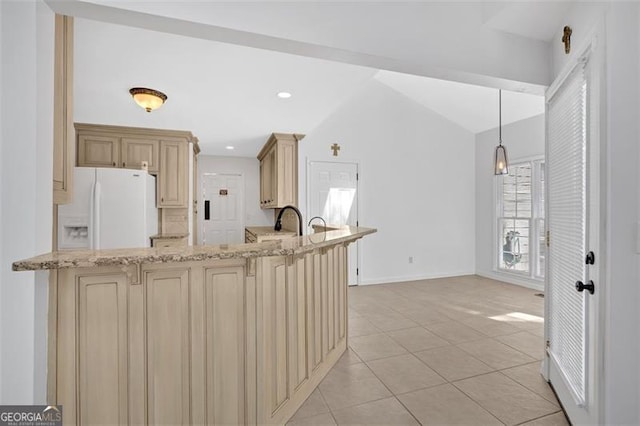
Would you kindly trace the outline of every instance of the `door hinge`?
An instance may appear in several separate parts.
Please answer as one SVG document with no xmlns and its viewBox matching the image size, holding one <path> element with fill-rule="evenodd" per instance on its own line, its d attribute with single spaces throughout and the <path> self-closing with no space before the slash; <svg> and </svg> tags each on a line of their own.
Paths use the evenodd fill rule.
<svg viewBox="0 0 640 426">
<path fill-rule="evenodd" d="M 550 245 L 550 233 L 548 230 L 546 233 L 546 246 L 549 247 Z"/>
<path fill-rule="evenodd" d="M 359 275 L 359 268 L 357 268 L 356 271 L 356 275 Z"/>
<path fill-rule="evenodd" d="M 551 347 L 550 340 L 546 340 L 545 346 L 548 351 Z"/>
<path fill-rule="evenodd" d="M 356 173 L 356 180 L 359 180 L 359 173 Z"/>
<path fill-rule="evenodd" d="M 359 227 L 359 221 L 356 221 L 356 227 Z"/>
</svg>

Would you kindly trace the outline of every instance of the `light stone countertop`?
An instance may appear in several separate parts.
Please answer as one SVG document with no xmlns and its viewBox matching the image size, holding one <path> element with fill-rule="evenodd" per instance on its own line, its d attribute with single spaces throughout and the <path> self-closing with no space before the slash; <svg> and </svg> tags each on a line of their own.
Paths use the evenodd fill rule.
<svg viewBox="0 0 640 426">
<path fill-rule="evenodd" d="M 298 232 L 284 229 L 277 231 L 274 230 L 273 226 L 248 226 L 244 228 L 256 236 L 278 236 L 276 235 L 296 236 Z"/>
<path fill-rule="evenodd" d="M 94 250 L 79 250 L 47 253 L 39 256 L 14 262 L 11 268 L 15 271 L 46 270 L 54 269 L 128 265 L 155 263 L 163 263 L 245 258 L 292 255 L 306 253 L 319 248 L 327 247 L 346 242 L 351 242 L 370 234 L 377 232 L 375 228 L 349 227 L 338 230 L 259 243 L 227 245 L 171 247 L 126 249 Z"/>
</svg>

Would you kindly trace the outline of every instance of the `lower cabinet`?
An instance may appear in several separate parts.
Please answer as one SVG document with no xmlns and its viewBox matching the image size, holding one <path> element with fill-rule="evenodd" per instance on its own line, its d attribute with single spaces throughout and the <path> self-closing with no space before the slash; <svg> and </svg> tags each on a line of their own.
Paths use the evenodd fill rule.
<svg viewBox="0 0 640 426">
<path fill-rule="evenodd" d="M 256 275 L 257 289 L 257 358 L 258 424 L 284 424 L 298 409 L 344 352 L 347 346 L 347 254 L 345 246 L 339 245 L 299 256 L 259 258 Z"/>
<path fill-rule="evenodd" d="M 170 268 L 172 269 L 148 270 L 143 272 L 146 312 L 145 318 L 146 334 L 147 409 L 147 423 L 152 424 L 188 424 L 190 420 L 190 332 L 190 270 L 186 268 Z"/>
<path fill-rule="evenodd" d="M 346 349 L 347 311 L 346 249 L 342 244 L 298 256 L 241 259 L 57 270 L 52 280 L 50 308 L 48 403 L 64 405 L 64 424 L 205 424 L 209 425 L 284 424 L 295 413 Z"/>
<path fill-rule="evenodd" d="M 64 405 L 64 424 L 245 424 L 245 263 L 222 261 L 211 265 L 178 264 L 143 267 L 138 274 L 135 267 L 119 268 L 94 268 L 83 270 L 59 270 L 57 282 L 57 311 L 55 364 L 58 373 L 49 375 L 49 380 L 57 380 L 55 395 L 49 395 L 49 401 Z"/>
</svg>

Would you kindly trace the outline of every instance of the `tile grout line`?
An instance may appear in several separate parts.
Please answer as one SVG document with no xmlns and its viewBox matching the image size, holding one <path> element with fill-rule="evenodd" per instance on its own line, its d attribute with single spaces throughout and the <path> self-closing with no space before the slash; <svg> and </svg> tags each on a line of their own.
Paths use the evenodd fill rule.
<svg viewBox="0 0 640 426">
<path fill-rule="evenodd" d="M 481 405 L 479 401 L 477 401 L 469 395 L 462 389 L 455 384 L 469 379 L 470 379 L 486 375 L 498 373 L 518 386 L 534 394 L 545 401 L 551 403 L 547 399 L 525 386 L 516 381 L 505 374 L 501 372 L 505 369 L 479 375 L 465 379 L 461 379 L 450 383 L 462 392 L 479 405 Z M 544 417 L 554 414 L 563 410 L 558 406 L 558 411 L 556 411 L 542 415 L 538 417 L 525 420 L 517 424 L 519 425 L 525 423 Z"/>
<path fill-rule="evenodd" d="M 449 383 L 453 386 L 459 391 L 481 408 L 481 409 L 485 411 L 494 418 L 500 423 L 504 425 L 506 425 L 506 423 L 504 422 L 479 403 L 479 402 L 474 399 L 463 390 L 454 384 L 456 383 Z M 493 374 L 491 373 L 486 373 L 489 374 Z"/>
<path fill-rule="evenodd" d="M 422 426 L 422 424 L 412 412 L 402 403 L 394 392 L 385 384 L 383 380 L 379 378 L 373 369 L 365 362 L 365 364 L 367 367 L 371 372 L 382 384 L 391 394 L 394 399 L 411 415 L 418 424 Z"/>
<path fill-rule="evenodd" d="M 513 426 L 518 426 L 523 425 L 527 423 L 545 418 L 559 413 L 563 413 L 563 411 L 564 410 L 560 409 L 559 410 L 552 413 L 546 414 L 532 419 L 526 420 L 515 425 Z"/>
<path fill-rule="evenodd" d="M 391 394 L 412 416 L 419 423 L 419 421 L 413 414 L 400 400 L 398 396 L 434 387 L 439 385 L 429 386 L 415 390 L 398 394 L 394 393 L 378 376 L 371 368 L 368 363 L 372 362 L 410 354 L 444 380 L 445 384 L 449 384 L 470 399 L 484 411 L 488 412 L 492 417 L 497 419 L 500 423 L 504 423 L 454 384 L 463 380 L 470 379 L 484 375 L 492 374 L 497 372 L 522 388 L 536 395 L 549 403 L 553 403 L 542 395 L 508 376 L 503 371 L 541 361 L 516 348 L 499 340 L 498 337 L 509 336 L 525 332 L 536 337 L 540 337 L 529 329 L 524 329 L 514 326 L 518 330 L 514 330 L 508 333 L 490 336 L 466 324 L 460 319 L 451 317 L 440 311 L 438 311 L 445 319 L 424 324 L 417 322 L 408 316 L 402 311 L 392 301 L 390 304 L 381 304 L 374 300 L 378 293 L 374 293 L 372 297 L 365 297 L 360 301 L 359 305 L 373 304 L 385 309 L 391 315 L 397 315 L 401 318 L 413 323 L 413 325 L 392 330 L 382 330 L 370 320 L 371 312 L 363 314 L 350 304 L 349 308 L 355 313 L 379 332 L 368 334 L 364 334 L 357 337 L 362 337 L 374 335 L 383 335 L 390 339 L 405 351 L 404 353 L 386 356 L 365 361 L 359 355 L 353 348 L 348 348 L 354 352 L 361 362 L 365 364 L 369 370 L 383 385 Z M 448 380 L 415 354 L 444 347 L 454 347 L 464 352 L 469 356 L 494 371 L 479 374 L 451 381 Z M 484 339 L 491 339 L 531 359 L 522 363 L 498 369 L 490 366 L 462 348 L 457 345 L 478 341 Z M 419 327 L 449 343 L 448 345 L 444 345 L 417 351 L 413 351 L 409 350 L 388 334 L 398 331 L 405 330 Z M 484 336 L 476 339 L 455 343 L 451 342 L 442 336 L 430 330 L 427 326 L 432 324 L 436 324 L 449 321 L 469 328 Z M 406 290 L 413 292 L 419 297 L 432 293 L 417 283 L 414 285 L 406 286 L 400 289 L 389 286 L 381 287 L 381 294 L 388 291 L 392 296 L 397 298 L 398 303 L 414 302 L 419 305 L 423 305 L 425 310 L 432 307 L 436 310 L 435 300 L 418 298 L 416 302 L 415 298 L 406 297 L 401 291 Z M 389 398 L 390 397 L 386 397 L 342 408 L 336 411 L 378 401 Z M 468 297 L 479 289 L 475 284 L 472 289 L 464 294 L 459 294 L 460 297 Z M 521 297 L 523 292 L 519 292 L 514 297 L 516 303 L 520 309 L 525 306 L 520 304 L 517 299 Z M 335 422 L 334 411 L 328 405 L 321 390 L 320 392 Z M 504 290 L 501 285 L 496 288 L 496 294 L 501 294 L 499 290 Z M 538 417 L 541 418 L 555 414 L 560 411 L 557 411 Z M 482 312 L 478 313 L 484 317 L 490 314 Z M 368 293 L 362 291 L 363 296 Z M 468 306 L 467 310 L 473 308 Z M 446 301 L 451 304 L 453 301 Z M 526 420 L 531 421 L 536 419 Z"/>
</svg>

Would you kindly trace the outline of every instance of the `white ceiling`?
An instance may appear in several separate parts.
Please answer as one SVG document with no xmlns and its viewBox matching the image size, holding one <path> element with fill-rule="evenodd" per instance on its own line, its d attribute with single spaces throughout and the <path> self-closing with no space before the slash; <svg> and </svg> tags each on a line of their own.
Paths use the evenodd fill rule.
<svg viewBox="0 0 640 426">
<path fill-rule="evenodd" d="M 75 121 L 84 122 L 189 130 L 199 137 L 204 154 L 255 156 L 271 132 L 306 133 L 317 125 L 359 86 L 376 74 L 372 69 L 266 51 L 85 20 L 77 18 L 75 56 Z M 168 101 L 159 109 L 149 114 L 134 103 L 127 90 L 134 86 L 150 87 L 167 93 Z M 285 101 L 275 95 L 282 90 L 294 95 Z M 224 148 L 229 145 L 236 147 L 232 153 Z"/>
<path fill-rule="evenodd" d="M 499 114 L 498 91 L 490 88 L 465 84 L 385 71 L 379 71 L 374 78 L 428 108 L 436 112 L 453 122 L 473 133 L 479 133 L 497 127 L 499 122 Z M 535 116 L 544 113 L 544 97 L 522 93 L 503 91 L 502 96 L 502 121 L 503 125 Z"/>
<path fill-rule="evenodd" d="M 573 2 L 566 0 L 564 1 L 527 1 L 488 3 L 484 3 L 485 20 L 484 25 L 492 29 L 533 39 L 550 42 L 564 25 L 562 21 Z"/>
<path fill-rule="evenodd" d="M 531 13 L 527 10 L 499 2 L 500 8 L 490 7 L 495 3 L 482 1 L 232 1 L 199 0 L 175 1 L 70 0 L 64 1 L 46 0 L 56 12 L 84 18 L 222 42 L 381 69 L 512 90 L 522 90 L 541 95 L 551 79 L 551 58 L 547 42 L 525 34 L 527 28 L 547 33 L 535 37 L 550 38 L 554 29 L 545 13 Z M 560 16 L 553 16 L 551 21 L 555 22 Z"/>
<path fill-rule="evenodd" d="M 493 89 L 391 72 L 233 45 L 76 18 L 75 75 L 75 121 L 144 127 L 190 130 L 199 137 L 203 153 L 213 155 L 255 156 L 271 132 L 309 133 L 359 88 L 374 78 L 474 133 L 497 126 L 497 91 Z M 503 94 L 503 121 L 507 123 L 543 113 L 542 97 L 510 92 Z M 152 87 L 168 94 L 168 101 L 162 108 L 148 114 L 132 101 L 127 89 L 134 86 Z M 294 96 L 286 101 L 275 96 L 278 91 L 290 91 Z M 236 147 L 233 151 L 225 150 L 228 145 Z"/>
</svg>

